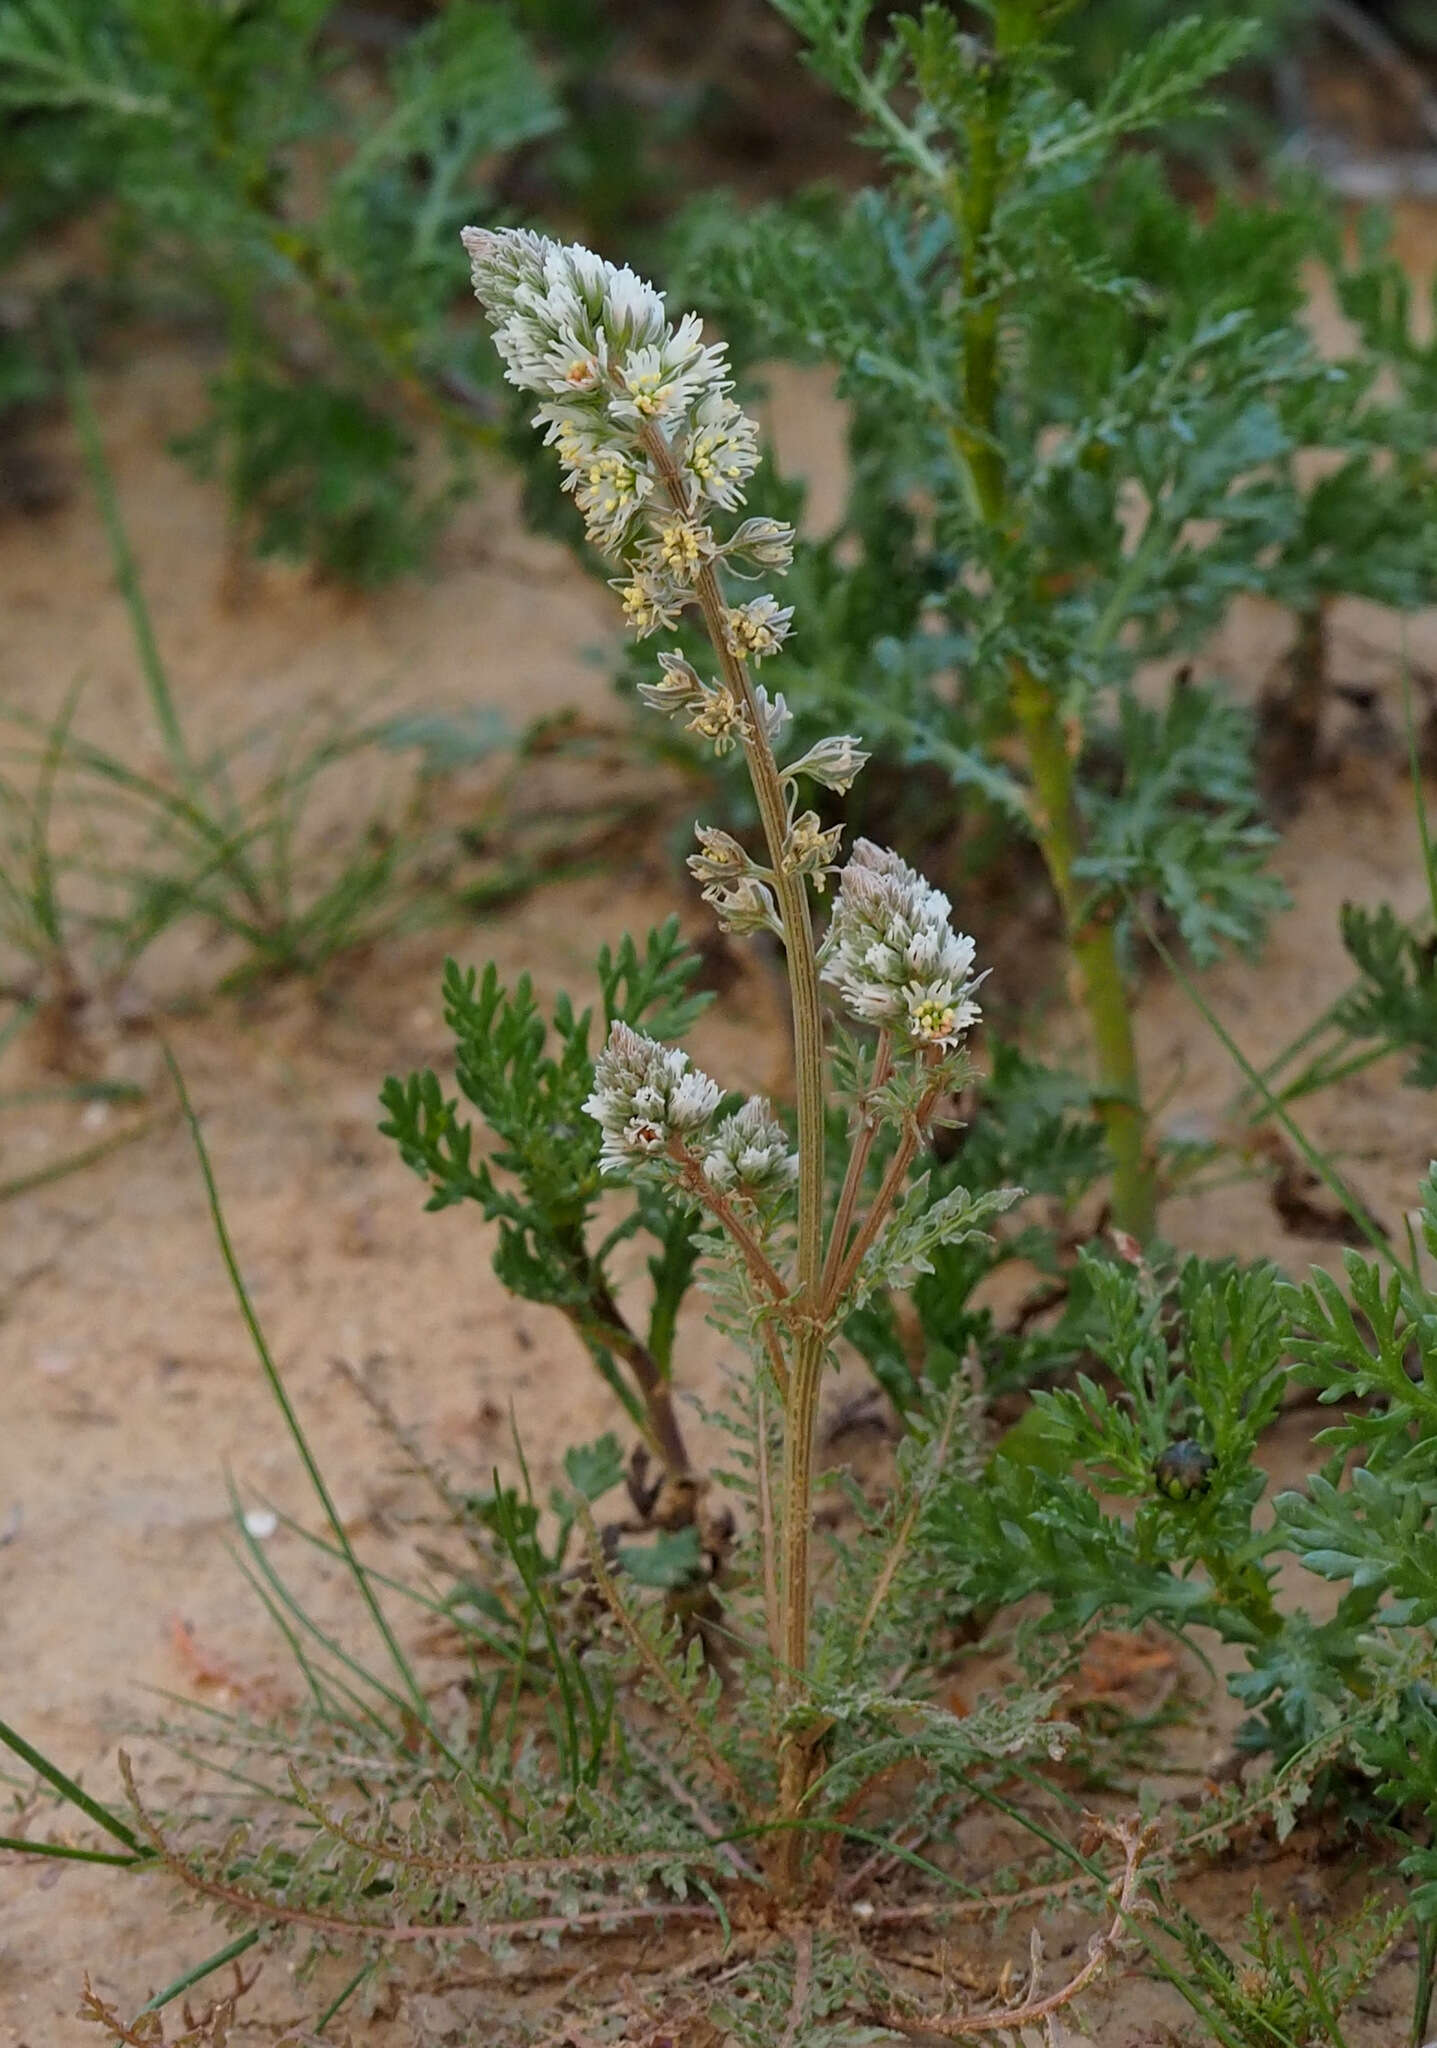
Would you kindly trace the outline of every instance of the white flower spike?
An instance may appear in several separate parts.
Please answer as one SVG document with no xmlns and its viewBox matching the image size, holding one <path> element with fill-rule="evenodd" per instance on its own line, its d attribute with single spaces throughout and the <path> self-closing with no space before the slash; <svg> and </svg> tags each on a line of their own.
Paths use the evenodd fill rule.
<svg viewBox="0 0 1437 2048">
<path fill-rule="evenodd" d="M 723 1095 L 716 1082 L 692 1066 L 687 1054 L 676 1048 L 668 1047 L 620 1022 L 613 1023 L 607 1043 L 595 1063 L 593 1092 L 582 1106 L 600 1125 L 604 1134 L 600 1157 L 601 1172 L 617 1176 L 629 1175 L 635 1166 L 665 1154 L 672 1138 L 696 1132 L 709 1123 Z"/>
<path fill-rule="evenodd" d="M 835 988 L 854 1017 L 887 1026 L 913 1047 L 952 1048 L 981 1015 L 972 997 L 983 977 L 973 977 L 974 941 L 952 929 L 950 901 L 891 851 L 859 839 L 840 875 L 837 901 L 822 952 L 822 978 Z"/>
<path fill-rule="evenodd" d="M 510 382 L 542 399 L 536 423 L 546 427 L 594 546 L 612 557 L 640 547 L 634 569 L 669 579 L 660 611 L 689 593 L 695 575 L 718 547 L 698 515 L 707 503 L 731 512 L 740 504 L 758 459 L 756 426 L 733 401 L 724 347 L 703 342 L 701 321 L 692 312 L 672 323 L 661 293 L 626 267 L 617 267 L 578 245 L 562 245 L 524 230 L 464 229 L 476 295 L 494 324 L 495 342 Z M 647 538 L 642 521 L 660 499 L 656 438 L 668 473 L 679 476 L 688 504 L 668 507 L 657 540 Z M 776 560 L 783 553 L 780 528 L 764 521 L 750 544 Z M 640 631 L 652 630 L 653 605 L 634 612 Z"/>
</svg>

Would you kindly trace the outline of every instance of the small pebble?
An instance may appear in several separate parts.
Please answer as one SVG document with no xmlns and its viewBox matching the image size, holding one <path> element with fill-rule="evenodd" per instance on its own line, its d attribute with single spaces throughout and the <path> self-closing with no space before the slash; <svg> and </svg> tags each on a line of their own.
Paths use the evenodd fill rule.
<svg viewBox="0 0 1437 2048">
<path fill-rule="evenodd" d="M 260 1508 L 246 1511 L 243 1518 L 245 1530 L 253 1538 L 260 1541 L 266 1540 L 273 1536 L 278 1526 L 278 1517 L 272 1510 Z"/>
</svg>

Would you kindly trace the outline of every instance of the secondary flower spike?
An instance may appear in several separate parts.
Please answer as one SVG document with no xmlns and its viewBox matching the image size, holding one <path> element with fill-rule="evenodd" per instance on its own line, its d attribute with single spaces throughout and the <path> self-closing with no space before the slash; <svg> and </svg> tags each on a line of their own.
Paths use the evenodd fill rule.
<svg viewBox="0 0 1437 2048">
<path fill-rule="evenodd" d="M 840 874 L 838 896 L 823 948 L 821 973 L 857 1018 L 887 1026 L 912 1045 L 946 1048 L 954 1045 L 981 1014 L 972 996 L 982 977 L 973 977 L 974 940 L 952 930 L 950 900 L 924 880 L 894 852 L 860 839 Z"/>
<path fill-rule="evenodd" d="M 736 1113 L 723 1119 L 715 1128 L 703 1161 L 703 1171 L 712 1185 L 723 1191 L 737 1190 L 754 1195 L 779 1192 L 792 1185 L 798 1173 L 798 1158 L 790 1149 L 787 1134 L 773 1116 L 768 1100 L 755 1096 L 748 1099 Z"/>
<path fill-rule="evenodd" d="M 693 1133 L 708 1124 L 723 1095 L 716 1082 L 692 1066 L 688 1056 L 616 1021 L 594 1068 L 594 1091 L 582 1106 L 600 1125 L 604 1134 L 600 1157 L 601 1172 L 616 1175 L 628 1174 L 635 1165 L 664 1154 L 672 1137 Z"/>
</svg>

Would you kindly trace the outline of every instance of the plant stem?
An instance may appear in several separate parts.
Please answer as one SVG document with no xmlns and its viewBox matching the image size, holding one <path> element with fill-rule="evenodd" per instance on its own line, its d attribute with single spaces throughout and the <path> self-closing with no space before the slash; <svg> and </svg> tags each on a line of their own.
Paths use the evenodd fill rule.
<svg viewBox="0 0 1437 2048">
<path fill-rule="evenodd" d="M 1142 1242 L 1151 1237 L 1155 1220 L 1155 1181 L 1147 1154 L 1136 1049 L 1126 983 L 1118 953 L 1113 908 L 1088 904 L 1073 869 L 1082 844 L 1073 765 L 1053 694 L 1024 668 L 1014 668 L 1013 705 L 1027 746 L 1034 795 L 1033 823 L 1061 909 L 1078 989 L 1087 1018 L 1098 1077 L 1097 1105 L 1113 1164 L 1112 1220 Z"/>
<path fill-rule="evenodd" d="M 883 1223 L 900 1193 L 939 1093 L 938 1086 L 930 1086 L 913 1115 L 905 1124 L 899 1143 L 889 1163 L 872 1206 L 851 1246 L 840 1259 L 829 1258 L 836 1268 L 825 1292 L 825 1310 L 832 1315 L 857 1274 L 864 1257 L 876 1240 Z"/>
<path fill-rule="evenodd" d="M 792 1298 L 793 1360 L 786 1396 L 780 1581 L 783 1682 L 790 1708 L 800 1695 L 808 1666 L 813 1459 L 815 1431 L 828 1332 L 822 1314 L 824 1163 L 824 1043 L 817 960 L 807 882 L 787 862 L 788 813 L 780 776 L 748 668 L 728 643 L 723 594 L 711 563 L 698 576 L 695 591 L 724 682 L 743 707 L 747 729 L 745 755 L 763 827 L 782 924 L 792 1012 L 798 1151 L 797 1285 Z M 812 1777 L 813 1743 L 790 1725 L 779 1760 L 780 1796 L 779 1888 L 791 1892 L 798 1880 L 803 1835 L 794 1825 Z M 677 511 L 688 512 L 686 490 L 662 434 L 647 433 L 644 443 Z"/>
<path fill-rule="evenodd" d="M 871 1106 L 871 1098 L 889 1079 L 892 1063 L 892 1036 L 885 1026 L 879 1033 L 870 1085 L 862 1105 L 860 1128 L 854 1140 L 830 1235 L 823 1275 L 823 1290 L 826 1301 L 834 1298 L 833 1280 L 842 1259 L 861 1189 L 865 1170 L 880 1123 Z"/>
<path fill-rule="evenodd" d="M 698 1158 L 678 1139 L 670 1145 L 670 1155 L 678 1166 L 683 1184 L 713 1215 L 727 1231 L 740 1251 L 758 1288 L 780 1303 L 787 1300 L 787 1289 L 758 1242 L 726 1196 L 709 1181 Z"/>
<path fill-rule="evenodd" d="M 1016 659 L 1010 672 L 1010 704 L 1026 745 L 1033 795 L 1030 820 L 1063 914 L 1066 939 L 1082 1006 L 1086 1013 L 1098 1080 L 1097 1105 L 1113 1162 L 1113 1219 L 1142 1242 L 1153 1234 L 1156 1184 L 1146 1154 L 1145 1125 L 1130 1007 L 1118 951 L 1112 909 L 1089 907 L 1073 871 L 1084 840 L 1073 760 L 1055 690 Z M 968 129 L 967 180 L 948 179 L 944 192 L 961 251 L 964 312 L 962 326 L 963 414 L 953 436 L 980 520 L 996 536 L 1002 536 L 1011 517 L 1007 481 L 998 437 L 1000 285 L 992 262 L 990 241 L 1001 182 L 1001 114 L 1005 83 L 1000 58 L 986 76 L 986 91 Z"/>
<path fill-rule="evenodd" d="M 777 768 L 746 666 L 728 649 L 717 577 L 706 567 L 698 582 L 699 603 L 726 683 L 744 705 L 752 737 L 746 744 L 747 761 L 764 828 L 782 921 L 792 1009 L 799 1162 L 796 1307 L 799 1313 L 786 1401 L 781 1552 L 782 1654 L 785 1689 L 792 1701 L 800 1693 L 808 1665 L 813 1452 L 827 1334 L 819 1315 L 823 1256 L 824 1054 L 817 963 L 806 880 L 786 867 L 787 811 Z M 796 1820 L 812 1774 L 813 1748 L 792 1730 L 785 1738 L 780 1760 L 779 1820 Z M 787 1891 L 797 1884 L 803 1836 L 792 1824 L 780 1830 L 778 1882 Z"/>
<path fill-rule="evenodd" d="M 724 682 L 743 707 L 750 738 L 745 741 L 745 755 L 760 814 L 781 917 L 792 1010 L 799 1163 L 797 1268 L 800 1293 L 816 1304 L 822 1260 L 825 1123 L 823 1089 L 823 1028 L 815 943 L 806 880 L 786 863 L 787 809 L 778 770 L 746 663 L 730 648 L 724 618 L 725 607 L 716 572 L 710 563 L 699 572 L 695 591 Z M 677 511 L 688 512 L 687 493 L 664 437 L 650 431 L 643 439 Z"/>
<path fill-rule="evenodd" d="M 597 1342 L 615 1353 L 628 1367 L 637 1389 L 651 1444 L 671 1479 L 682 1480 L 692 1477 L 692 1467 L 673 1404 L 670 1382 L 652 1353 L 626 1321 L 602 1274 L 581 1251 L 576 1261 L 588 1290 L 586 1300 L 564 1307 L 564 1312 L 585 1342 Z"/>
</svg>

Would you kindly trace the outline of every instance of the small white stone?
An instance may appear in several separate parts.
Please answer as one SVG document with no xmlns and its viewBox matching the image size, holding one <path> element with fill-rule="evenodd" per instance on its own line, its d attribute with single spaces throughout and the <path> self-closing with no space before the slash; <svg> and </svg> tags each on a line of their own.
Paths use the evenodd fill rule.
<svg viewBox="0 0 1437 2048">
<path fill-rule="evenodd" d="M 257 1508 L 246 1511 L 243 1518 L 244 1528 L 251 1537 L 259 1541 L 267 1540 L 274 1535 L 278 1526 L 278 1517 L 271 1509 Z"/>
</svg>

